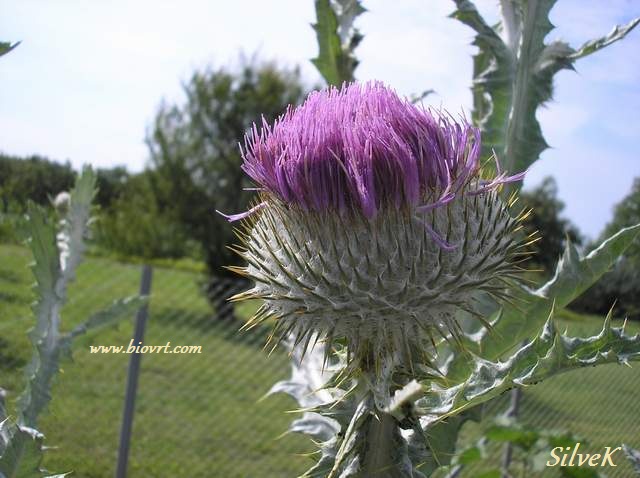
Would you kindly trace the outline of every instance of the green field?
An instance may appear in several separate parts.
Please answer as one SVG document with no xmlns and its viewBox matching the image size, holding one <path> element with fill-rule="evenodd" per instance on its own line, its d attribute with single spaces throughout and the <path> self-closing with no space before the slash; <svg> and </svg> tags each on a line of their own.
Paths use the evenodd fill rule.
<svg viewBox="0 0 640 478">
<path fill-rule="evenodd" d="M 284 412 L 296 406 L 287 396 L 275 396 L 259 401 L 273 383 L 289 374 L 287 355 L 279 351 L 268 357 L 262 350 L 266 331 L 261 329 L 251 334 L 237 334 L 238 323 L 218 323 L 199 292 L 200 275 L 183 270 L 155 268 L 146 344 L 202 345 L 201 355 L 143 355 L 130 464 L 130 477 L 294 477 L 309 467 L 310 459 L 302 454 L 315 449 L 306 438 L 288 435 L 279 439 L 293 416 Z M 114 475 L 128 355 L 89 354 L 89 345 L 127 345 L 132 335 L 132 320 L 83 338 L 75 345 L 73 362 L 66 362 L 54 389 L 52 405 L 39 427 L 47 436 L 47 444 L 58 448 L 49 451 L 45 466 L 55 472 L 74 471 L 81 478 L 106 478 Z M 640 401 L 636 400 L 640 385 L 640 370 L 612 365 L 565 374 L 526 390 L 523 421 L 544 427 L 569 429 L 587 438 L 593 447 L 614 446 L 623 441 L 640 448 Z M 32 352 L 25 332 L 32 326 L 29 305 L 33 298 L 31 292 L 30 252 L 25 247 L 0 245 L 0 386 L 8 390 L 10 407 L 23 386 L 22 369 Z M 119 263 L 106 258 L 88 258 L 79 270 L 79 276 L 69 292 L 69 300 L 62 314 L 67 329 L 116 299 L 137 293 L 141 267 Z M 576 316 L 560 321 L 574 333 L 595 333 L 602 323 L 600 318 Z M 628 468 L 620 467 L 608 476 L 624 476 Z M 465 430 L 468 437 L 475 435 L 479 429 L 475 424 Z M 245 317 L 252 305 L 246 305 L 239 313 Z"/>
</svg>

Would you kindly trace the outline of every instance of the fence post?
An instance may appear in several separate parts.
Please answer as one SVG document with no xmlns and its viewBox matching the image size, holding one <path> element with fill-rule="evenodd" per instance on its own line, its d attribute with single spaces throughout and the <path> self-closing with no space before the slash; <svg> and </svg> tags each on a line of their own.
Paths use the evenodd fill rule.
<svg viewBox="0 0 640 478">
<path fill-rule="evenodd" d="M 125 400 L 124 405 L 121 429 L 116 472 L 116 478 L 126 478 L 132 428 L 134 415 L 135 401 L 141 358 L 141 354 L 135 351 L 131 356 L 128 369 Z M 148 301 L 138 310 L 136 318 L 134 336 L 134 346 L 143 341 L 146 321 L 148 313 Z M 142 271 L 140 290 L 140 295 L 149 296 L 151 288 L 152 272 L 152 268 L 148 265 L 144 265 Z"/>
<path fill-rule="evenodd" d="M 520 411 L 520 407 L 522 396 L 522 390 L 517 387 L 511 390 L 510 403 L 509 409 L 506 411 L 505 416 L 517 419 Z M 504 446 L 502 459 L 501 474 L 502 478 L 510 478 L 509 468 L 512 462 L 513 446 L 511 442 L 507 442 Z"/>
</svg>

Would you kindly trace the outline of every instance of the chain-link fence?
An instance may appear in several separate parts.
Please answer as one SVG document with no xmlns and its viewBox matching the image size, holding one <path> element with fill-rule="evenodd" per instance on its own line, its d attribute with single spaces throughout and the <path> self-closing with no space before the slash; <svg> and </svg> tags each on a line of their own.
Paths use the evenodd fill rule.
<svg viewBox="0 0 640 478">
<path fill-rule="evenodd" d="M 306 437 L 283 435 L 294 415 L 285 413 L 297 406 L 288 396 L 276 395 L 261 399 L 275 382 L 288 376 L 291 368 L 285 351 L 277 348 L 269 357 L 263 349 L 269 329 L 261 328 L 243 333 L 237 331 L 256 304 L 244 303 L 235 308 L 235 318 L 213 310 L 202 291 L 208 289 L 215 296 L 225 297 L 240 286 L 229 281 L 205 288 L 203 275 L 191 271 L 155 267 L 144 345 L 165 347 L 160 351 L 142 355 L 132 434 L 128 476 L 135 478 L 176 477 L 297 477 L 313 463 L 306 454 L 316 449 Z M 81 478 L 111 478 L 115 472 L 129 353 L 96 353 L 95 346 L 129 347 L 133 331 L 133 318 L 114 329 L 104 329 L 79 341 L 74 349 L 74 361 L 66 363 L 53 391 L 53 401 L 40 426 L 51 447 L 44 465 L 56 472 L 74 471 Z M 624 442 L 640 448 L 639 370 L 615 365 L 583 370 L 560 376 L 524 391 L 519 420 L 527 426 L 571 431 L 589 441 L 588 449 L 598 450 Z M 22 386 L 22 369 L 31 354 L 26 332 L 32 323 L 29 314 L 31 274 L 26 266 L 31 259 L 27 248 L 0 245 L 0 383 L 7 391 L 10 406 Z M 118 298 L 138 294 L 142 266 L 118 263 L 110 259 L 89 257 L 81 266 L 62 315 L 68 329 Z M 604 470 L 609 477 L 630 477 L 630 469 L 620 453 L 614 462 L 620 466 Z M 472 424 L 463 430 L 463 441 L 470 444 L 481 434 L 485 424 Z M 500 461 L 501 446 L 489 447 L 487 463 L 494 469 Z M 489 406 L 489 415 L 508 406 L 508 393 Z M 166 353 L 182 346 L 200 346 L 200 353 Z M 483 466 L 465 469 L 460 476 L 477 477 Z M 547 471 L 540 476 L 559 476 L 557 471 Z"/>
</svg>

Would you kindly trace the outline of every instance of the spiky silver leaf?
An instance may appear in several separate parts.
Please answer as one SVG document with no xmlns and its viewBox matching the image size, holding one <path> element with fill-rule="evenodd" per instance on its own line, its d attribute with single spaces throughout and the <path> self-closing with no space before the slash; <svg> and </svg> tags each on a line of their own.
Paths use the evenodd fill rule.
<svg viewBox="0 0 640 478">
<path fill-rule="evenodd" d="M 420 421 L 425 427 L 436 421 L 449 416 L 454 416 L 474 406 L 481 404 L 505 391 L 514 387 L 526 387 L 558 374 L 583 367 L 611 363 L 627 364 L 631 361 L 640 361 L 640 333 L 632 336 L 625 333 L 624 328 L 616 328 L 611 326 L 611 312 L 606 318 L 600 333 L 588 338 L 573 337 L 559 333 L 555 326 L 552 313 L 540 334 L 531 342 L 522 347 L 506 360 L 494 362 L 480 357 L 474 357 L 473 370 L 465 380 L 458 383 L 425 383 L 425 396 L 416 402 L 417 409 L 423 410 L 425 415 Z"/>
<path fill-rule="evenodd" d="M 300 347 L 293 347 L 293 340 L 287 342 L 292 360 L 292 374 L 290 379 L 278 382 L 272 387 L 268 394 L 279 393 L 285 393 L 294 398 L 305 411 L 302 417 L 293 421 L 289 429 L 290 432 L 304 433 L 311 436 L 316 440 L 324 442 L 331 440 L 340 430 L 340 424 L 334 419 L 309 410 L 314 407 L 318 407 L 328 404 L 332 404 L 341 398 L 344 394 L 344 390 L 333 388 L 328 388 L 327 385 L 332 375 L 336 373 L 335 367 L 327 367 L 324 362 L 325 354 L 321 346 L 316 347 L 313 352 L 305 355 Z"/>
<path fill-rule="evenodd" d="M 354 71 L 358 64 L 357 60 L 354 55 L 354 51 L 362 39 L 362 35 L 354 26 L 355 18 L 366 11 L 358 0 L 315 0 L 315 7 L 317 22 L 312 26 L 316 33 L 319 49 L 318 56 L 311 60 L 328 84 L 339 86 L 343 81 L 354 81 Z"/>
<path fill-rule="evenodd" d="M 41 208 L 31 204 L 28 211 L 29 244 L 34 257 L 33 271 L 36 281 L 34 286 L 36 301 L 33 306 L 35 325 L 29 334 L 34 348 L 31 361 L 25 370 L 26 380 L 25 388 L 18 401 L 18 418 L 16 424 L 7 418 L 0 422 L 0 478 L 22 477 L 27 478 L 62 478 L 67 475 L 51 475 L 40 467 L 45 448 L 42 444 L 43 436 L 35 429 L 39 416 L 51 400 L 51 389 L 63 355 L 69 353 L 73 338 L 90 330 L 113 323 L 131 312 L 143 299 L 139 298 L 116 301 L 110 309 L 96 314 L 67 334 L 61 333 L 61 310 L 66 298 L 67 286 L 74 276 L 85 249 L 84 241 L 90 222 L 90 209 L 95 190 L 96 174 L 89 168 L 84 168 L 66 202 L 68 207 L 61 211 L 62 218 L 58 231 Z M 0 402 L 0 421 L 7 414 Z"/>
<path fill-rule="evenodd" d="M 474 109 L 473 114 L 474 123 L 481 127 L 483 139 L 483 155 L 487 156 L 495 151 L 504 162 L 506 169 L 511 171 L 528 169 L 548 147 L 536 116 L 538 109 L 552 99 L 554 75 L 564 69 L 573 69 L 575 61 L 622 39 L 640 23 L 640 19 L 635 19 L 623 26 L 616 26 L 608 35 L 587 42 L 577 50 L 564 42 L 556 41 L 547 44 L 544 40 L 554 27 L 549 20 L 549 14 L 558 0 L 501 0 L 501 19 L 496 26 L 490 25 L 482 16 L 471 0 L 454 0 L 457 9 L 450 15 L 472 28 L 476 33 L 473 43 L 478 47 L 478 53 L 474 56 L 472 89 Z"/>
</svg>

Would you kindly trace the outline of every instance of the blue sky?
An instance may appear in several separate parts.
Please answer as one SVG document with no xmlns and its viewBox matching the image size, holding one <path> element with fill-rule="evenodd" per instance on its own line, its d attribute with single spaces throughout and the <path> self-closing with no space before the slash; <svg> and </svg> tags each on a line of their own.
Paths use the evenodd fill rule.
<svg viewBox="0 0 640 478">
<path fill-rule="evenodd" d="M 289 65 L 299 64 L 309 85 L 321 81 L 308 59 L 315 55 L 317 47 L 309 24 L 314 21 L 313 0 L 219 0 L 112 0 L 108 1 L 64 0 L 46 2 L 41 0 L 1 1 L 0 34 L 2 41 L 23 41 L 19 48 L 0 60 L 0 151 L 18 155 L 37 153 L 59 160 L 69 159 L 75 167 L 87 163 L 102 167 L 124 165 L 133 171 L 140 171 L 148 161 L 144 135 L 162 98 L 173 101 L 182 99 L 181 85 L 194 68 L 235 64 L 240 50 Z M 577 72 L 563 71 L 557 77 L 554 101 L 538 114 L 548 143 L 552 146 L 532 168 L 524 187 L 534 187 L 546 174 L 555 176 L 560 195 L 567 205 L 565 212 L 588 236 L 595 237 L 610 218 L 612 206 L 629 192 L 633 178 L 640 175 L 640 159 L 638 155 L 640 96 L 640 27 L 623 41 L 577 63 Z M 450 0 L 405 0 L 401 1 L 363 0 L 368 11 L 357 24 L 366 37 L 357 52 L 361 64 L 356 73 L 359 80 L 380 79 L 407 95 L 432 88 L 437 91 L 426 102 L 455 111 L 470 110 L 471 30 L 446 16 L 454 9 Z M 576 46 L 640 15 L 640 2 L 628 0 L 560 0 L 551 15 L 556 28 L 549 39 L 560 38 Z M 478 7 L 490 18 L 496 18 L 497 1 L 479 0 Z"/>
</svg>

